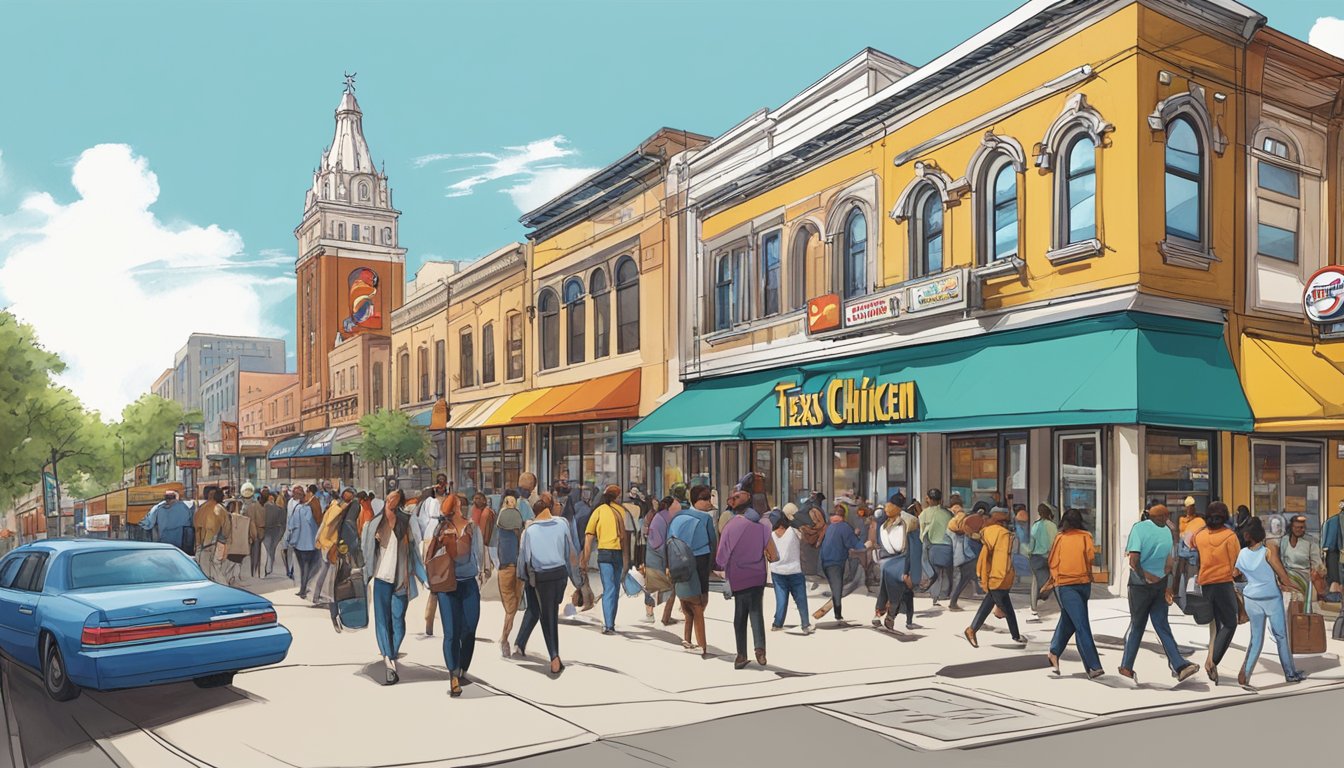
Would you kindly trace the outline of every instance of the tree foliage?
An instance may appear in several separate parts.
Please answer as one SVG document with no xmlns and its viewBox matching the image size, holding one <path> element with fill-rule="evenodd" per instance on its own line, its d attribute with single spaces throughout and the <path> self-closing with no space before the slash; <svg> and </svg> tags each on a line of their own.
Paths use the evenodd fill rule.
<svg viewBox="0 0 1344 768">
<path fill-rule="evenodd" d="M 122 410 L 121 420 L 112 426 L 112 433 L 118 441 L 118 450 L 124 447 L 126 463 L 128 468 L 148 460 L 158 452 L 171 450 L 179 424 L 200 422 L 202 415 L 198 412 L 187 412 L 180 403 L 151 394 L 145 394 Z"/>
<path fill-rule="evenodd" d="M 355 449 L 357 455 L 366 462 L 377 463 L 386 462 L 396 467 L 403 467 L 413 462 L 428 463 L 430 441 L 424 428 L 411 424 L 409 416 L 401 411 L 384 409 L 364 415 L 359 421 L 363 434 Z"/>
</svg>

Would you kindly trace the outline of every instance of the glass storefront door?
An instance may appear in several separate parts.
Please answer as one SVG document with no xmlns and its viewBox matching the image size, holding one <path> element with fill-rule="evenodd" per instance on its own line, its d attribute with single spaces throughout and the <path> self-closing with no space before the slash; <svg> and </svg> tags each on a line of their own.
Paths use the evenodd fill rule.
<svg viewBox="0 0 1344 768">
<path fill-rule="evenodd" d="M 790 442 L 784 444 L 782 473 L 786 484 L 785 493 L 788 500 L 800 506 L 812 490 L 811 471 L 811 448 L 809 442 Z"/>
<path fill-rule="evenodd" d="M 864 466 L 864 439 L 837 439 L 832 442 L 833 467 L 832 472 L 832 499 L 847 497 L 856 501 L 864 496 L 866 489 Z"/>
<path fill-rule="evenodd" d="M 883 441 L 886 454 L 886 489 L 884 498 L 874 500 L 879 504 L 884 502 L 894 494 L 899 492 L 910 499 L 911 495 L 910 477 L 911 473 L 911 437 L 904 435 L 899 436 L 888 436 Z"/>
<path fill-rule="evenodd" d="M 979 500 L 993 506 L 1028 502 L 1028 447 L 1026 433 L 1008 433 L 949 438 L 951 487 L 945 493 L 959 493 L 967 509 Z"/>
<path fill-rule="evenodd" d="M 754 442 L 751 447 L 751 470 L 761 476 L 761 488 L 771 506 L 782 505 L 778 498 L 779 490 L 776 483 L 775 443 L 771 442 Z"/>
<path fill-rule="evenodd" d="M 1286 528 L 1287 518 L 1298 514 L 1306 516 L 1309 534 L 1317 535 L 1321 526 L 1322 498 L 1322 443 L 1253 440 L 1251 445 L 1252 455 L 1252 513 L 1264 518 L 1267 532 L 1271 537 L 1281 535 Z"/>
<path fill-rule="evenodd" d="M 1072 507 L 1081 511 L 1086 528 L 1092 533 L 1097 553 L 1096 565 L 1107 563 L 1105 552 L 1105 524 L 1102 503 L 1101 434 L 1098 429 L 1082 432 L 1057 433 L 1056 438 L 1056 464 L 1055 471 L 1058 505 L 1061 512 Z M 1035 510 L 1028 508 L 1032 519 L 1036 518 Z"/>
<path fill-rule="evenodd" d="M 1198 509 L 1205 509 L 1212 499 L 1211 490 L 1214 486 L 1212 451 L 1213 437 L 1212 433 L 1163 431 L 1149 429 L 1145 437 L 1146 501 L 1156 501 L 1167 506 L 1174 517 L 1180 516 L 1184 509 L 1184 498 L 1193 495 Z"/>
</svg>

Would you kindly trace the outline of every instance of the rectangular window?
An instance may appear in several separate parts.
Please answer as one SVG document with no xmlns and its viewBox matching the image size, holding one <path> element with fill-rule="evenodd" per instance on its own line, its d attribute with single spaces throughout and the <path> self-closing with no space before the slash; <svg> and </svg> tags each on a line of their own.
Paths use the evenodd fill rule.
<svg viewBox="0 0 1344 768">
<path fill-rule="evenodd" d="M 1297 172 L 1269 163 L 1261 161 L 1258 165 L 1258 182 L 1259 188 L 1294 198 L 1299 198 L 1299 176 Z"/>
<path fill-rule="evenodd" d="M 456 486 L 458 491 L 471 496 L 480 488 L 481 478 L 480 467 L 481 457 L 479 451 L 479 431 L 462 431 L 458 435 L 457 469 Z"/>
<path fill-rule="evenodd" d="M 459 363 L 459 387 L 468 388 L 475 385 L 474 376 L 474 354 L 472 338 L 472 333 L 470 329 L 464 329 L 460 332 Z"/>
<path fill-rule="evenodd" d="M 847 496 L 851 499 L 857 499 L 866 495 L 866 465 L 863 454 L 866 441 L 859 439 L 833 440 L 833 476 L 832 493 L 833 497 Z"/>
<path fill-rule="evenodd" d="M 767 494 L 769 500 L 777 504 L 783 503 L 778 500 L 779 489 L 776 484 L 775 444 L 771 442 L 757 442 L 752 444 L 751 470 L 763 478 L 763 492 Z"/>
<path fill-rule="evenodd" d="M 1267 224 L 1263 222 L 1257 222 L 1257 252 L 1261 255 L 1288 262 L 1297 262 L 1297 243 L 1296 232 Z"/>
<path fill-rule="evenodd" d="M 1296 515 L 1304 515 L 1307 519 L 1307 527 L 1309 535 L 1318 536 L 1322 517 L 1322 446 L 1318 443 L 1299 443 L 1257 440 L 1252 442 L 1252 513 L 1264 519 L 1266 529 L 1271 537 L 1281 535 L 1287 529 L 1287 518 Z"/>
<path fill-rule="evenodd" d="M 960 493 L 967 508 L 979 500 L 992 504 L 1000 501 L 999 477 L 999 441 L 997 436 L 986 436 L 955 438 L 949 439 L 951 475 L 950 493 Z"/>
<path fill-rule="evenodd" d="M 910 436 L 890 436 L 885 439 L 886 451 L 887 485 L 885 497 L 877 501 L 883 501 L 898 492 L 909 498 L 911 493 L 909 480 L 911 468 Z"/>
<path fill-rule="evenodd" d="M 779 313 L 781 296 L 781 247 L 782 237 L 778 230 L 763 235 L 759 244 L 759 256 L 761 265 L 762 285 L 762 317 L 768 317 Z"/>
<path fill-rule="evenodd" d="M 360 238 L 360 225 L 356 223 L 352 223 L 350 228 L 351 236 L 351 241 L 358 241 Z"/>
<path fill-rule="evenodd" d="M 482 384 L 490 384 L 495 382 L 495 351 L 493 322 L 483 324 L 482 330 L 482 361 L 481 378 Z"/>
<path fill-rule="evenodd" d="M 783 473 L 785 477 L 787 498 L 783 501 L 801 504 L 811 491 L 810 450 L 810 444 L 806 442 L 792 442 L 784 444 Z"/>
<path fill-rule="evenodd" d="M 511 381 L 523 377 L 524 354 L 523 343 L 523 325 L 521 313 L 513 313 L 508 316 L 507 322 L 508 326 L 508 354 L 506 378 Z"/>
<path fill-rule="evenodd" d="M 599 491 L 608 485 L 620 483 L 619 423 L 614 421 L 584 423 L 584 485 Z"/>
<path fill-rule="evenodd" d="M 579 492 L 583 476 L 582 426 L 578 425 L 555 426 L 551 431 L 551 481 L 555 483 L 564 480 L 569 486 L 573 495 Z"/>
<path fill-rule="evenodd" d="M 438 340 L 435 344 L 435 396 L 441 396 L 445 395 L 447 391 L 446 384 L 446 340 Z"/>
<path fill-rule="evenodd" d="M 419 379 L 419 400 L 423 402 L 430 399 L 430 385 L 429 352 L 427 347 L 422 346 L 418 348 L 417 356 Z"/>
<path fill-rule="evenodd" d="M 1057 434 L 1056 456 L 1057 462 L 1055 470 L 1058 486 L 1056 497 L 1061 511 L 1073 508 L 1081 511 L 1085 527 L 1093 536 L 1097 552 L 1097 559 L 1094 564 L 1100 566 L 1106 564 L 1104 541 L 1107 527 L 1103 519 L 1100 432 L 1095 429 L 1085 432 Z M 1035 511 L 1029 509 L 1034 519 Z"/>
<path fill-rule="evenodd" d="M 1183 510 L 1185 496 L 1193 496 L 1199 509 L 1204 509 L 1212 499 L 1211 490 L 1214 486 L 1212 471 L 1212 434 L 1200 432 L 1173 432 L 1148 430 L 1145 438 L 1146 492 L 1145 502 L 1154 501 L 1165 504 L 1176 516 Z"/>
</svg>

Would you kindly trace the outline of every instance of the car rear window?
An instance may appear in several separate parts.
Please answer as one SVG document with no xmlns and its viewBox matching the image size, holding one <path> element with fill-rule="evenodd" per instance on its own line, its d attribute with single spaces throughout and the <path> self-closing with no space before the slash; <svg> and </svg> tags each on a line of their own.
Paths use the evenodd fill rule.
<svg viewBox="0 0 1344 768">
<path fill-rule="evenodd" d="M 75 589 L 114 586 L 126 586 L 157 583 L 169 583 L 199 580 L 203 577 L 198 567 L 180 551 L 164 549 L 144 549 L 140 550 L 114 550 L 74 554 L 71 560 L 71 586 Z"/>
</svg>

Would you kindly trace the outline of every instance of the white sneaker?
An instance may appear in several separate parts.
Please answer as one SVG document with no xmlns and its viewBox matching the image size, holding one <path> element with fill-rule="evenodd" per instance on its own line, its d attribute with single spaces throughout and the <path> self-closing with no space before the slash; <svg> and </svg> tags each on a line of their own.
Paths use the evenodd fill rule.
<svg viewBox="0 0 1344 768">
<path fill-rule="evenodd" d="M 810 635 L 814 634 L 815 630 L 814 625 L 807 625 L 809 626 L 803 627 L 802 631 L 804 635 Z"/>
</svg>

